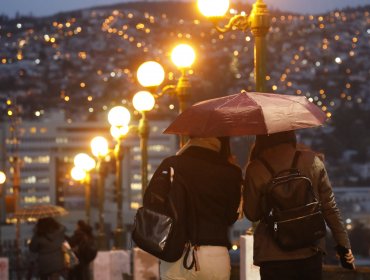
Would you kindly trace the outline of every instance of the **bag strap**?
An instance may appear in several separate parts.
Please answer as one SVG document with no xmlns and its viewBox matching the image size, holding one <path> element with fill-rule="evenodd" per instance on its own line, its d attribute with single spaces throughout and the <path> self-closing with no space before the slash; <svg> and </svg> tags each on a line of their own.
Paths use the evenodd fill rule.
<svg viewBox="0 0 370 280">
<path fill-rule="evenodd" d="M 187 231 L 189 240 L 188 244 L 186 245 L 185 252 L 183 260 L 183 267 L 188 270 L 190 270 L 194 267 L 196 271 L 199 271 L 200 269 L 199 263 L 197 255 L 198 245 L 198 221 L 196 213 L 194 197 L 193 197 L 192 193 L 184 179 L 181 175 L 178 171 L 180 168 L 180 163 L 181 157 L 184 157 L 184 155 L 178 155 L 176 159 L 173 164 L 173 168 L 175 173 L 174 176 L 178 176 L 180 174 L 181 182 L 189 199 L 190 210 L 191 214 L 190 215 L 193 226 L 191 230 L 187 227 Z M 191 240 L 193 237 L 195 244 L 191 244 Z M 191 261 L 188 265 L 188 258 L 191 257 Z"/>
<path fill-rule="evenodd" d="M 279 172 L 275 172 L 275 171 L 272 167 L 267 161 L 266 159 L 261 156 L 257 158 L 269 172 L 273 178 L 276 174 L 277 176 L 281 171 Z M 296 150 L 294 155 L 293 158 L 291 166 L 289 170 L 294 171 L 298 170 L 297 169 L 297 165 L 300 154 L 301 156 L 301 151 L 297 150 Z"/>
<path fill-rule="evenodd" d="M 269 172 L 272 175 L 270 176 L 274 176 L 275 172 L 274 170 L 268 162 L 261 156 L 262 157 L 258 157 L 257 160 L 259 160 L 265 167 Z"/>
</svg>

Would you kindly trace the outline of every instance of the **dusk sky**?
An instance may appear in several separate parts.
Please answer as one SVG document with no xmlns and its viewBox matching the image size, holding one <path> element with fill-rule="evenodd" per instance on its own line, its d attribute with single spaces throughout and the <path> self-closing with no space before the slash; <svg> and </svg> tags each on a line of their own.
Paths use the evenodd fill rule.
<svg viewBox="0 0 370 280">
<path fill-rule="evenodd" d="M 27 15 L 31 13 L 35 16 L 45 16 L 54 14 L 58 12 L 90 7 L 102 5 L 106 5 L 118 3 L 128 2 L 131 0 L 1 0 L 0 9 L 0 14 L 5 14 L 13 18 L 16 12 Z M 322 13 L 339 8 L 349 7 L 347 6 L 353 7 L 370 4 L 370 0 L 266 0 L 264 1 L 268 6 L 270 8 L 278 8 L 282 10 L 303 13 Z M 254 3 L 254 0 L 242 0 L 250 3 Z"/>
</svg>

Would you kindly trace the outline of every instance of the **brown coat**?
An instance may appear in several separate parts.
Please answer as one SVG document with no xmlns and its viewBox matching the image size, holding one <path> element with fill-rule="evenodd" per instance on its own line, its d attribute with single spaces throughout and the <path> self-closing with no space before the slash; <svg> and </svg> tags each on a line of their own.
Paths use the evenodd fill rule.
<svg viewBox="0 0 370 280">
<path fill-rule="evenodd" d="M 327 225 L 330 229 L 335 240 L 339 245 L 350 248 L 349 239 L 341 218 L 339 210 L 337 207 L 332 189 L 323 161 L 313 152 L 305 149 L 300 155 L 297 166 L 301 173 L 309 177 L 312 181 L 314 189 L 322 203 L 323 212 Z M 254 262 L 258 265 L 262 262 L 268 261 L 302 259 L 315 255 L 318 250 L 325 252 L 325 246 L 324 240 L 322 239 L 318 247 L 311 247 L 290 251 L 285 251 L 279 248 L 277 244 L 272 239 L 265 223 L 262 222 L 258 224 L 254 233 Z M 254 160 L 249 163 L 246 169 L 244 195 L 244 212 L 247 218 L 254 222 L 261 220 L 263 215 L 261 196 L 261 191 L 272 176 L 259 160 Z M 293 157 L 296 150 L 293 145 L 284 143 L 270 148 L 264 151 L 262 155 L 269 163 L 276 172 L 290 168 Z"/>
</svg>

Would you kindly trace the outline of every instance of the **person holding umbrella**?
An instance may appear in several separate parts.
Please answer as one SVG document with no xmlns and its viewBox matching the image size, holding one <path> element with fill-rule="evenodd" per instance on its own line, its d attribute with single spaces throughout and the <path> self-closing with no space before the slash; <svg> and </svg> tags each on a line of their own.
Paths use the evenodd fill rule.
<svg viewBox="0 0 370 280">
<path fill-rule="evenodd" d="M 261 280 L 287 279 L 285 280 L 297 279 L 318 280 L 322 279 L 322 255 L 325 251 L 323 238 L 317 245 L 290 250 L 282 249 L 273 238 L 270 232 L 266 218 L 266 187 L 271 177 L 270 168 L 277 173 L 283 170 L 289 170 L 297 151 L 296 136 L 294 130 L 266 135 L 257 135 L 246 170 L 245 179 L 245 187 L 243 193 L 245 216 L 252 222 L 260 221 L 257 226 L 254 233 L 254 263 L 260 267 Z M 330 229 L 339 248 L 346 250 L 344 256 L 344 266 L 352 266 L 354 261 L 348 236 L 338 209 L 335 200 L 331 185 L 322 159 L 312 151 L 307 149 L 301 150 L 297 163 L 297 167 L 300 173 L 311 179 L 314 191 L 319 197 L 322 207 L 322 212 L 326 223 Z M 266 161 L 269 166 L 266 169 Z"/>
<path fill-rule="evenodd" d="M 228 137 L 191 137 L 188 141 L 175 155 L 164 159 L 153 175 L 151 182 L 156 180 L 160 174 L 167 171 L 172 165 L 177 173 L 181 175 L 192 198 L 186 200 L 186 226 L 190 241 L 194 246 L 191 260 L 195 260 L 194 266 L 187 267 L 184 263 L 188 263 L 185 253 L 177 262 L 160 261 L 160 275 L 162 280 L 181 279 L 200 279 L 229 280 L 231 271 L 230 259 L 228 251 L 231 246 L 228 234 L 229 228 L 238 219 L 238 209 L 241 197 L 242 173 L 240 168 L 229 161 L 231 156 Z M 144 197 L 144 205 L 149 202 L 154 192 L 150 182 Z"/>
<path fill-rule="evenodd" d="M 79 263 L 69 271 L 68 278 L 70 280 L 88 280 L 91 278 L 90 275 L 89 265 L 95 258 L 97 254 L 97 248 L 94 235 L 91 226 L 82 220 L 77 221 L 77 226 L 72 236 L 68 240 L 78 259 Z"/>
<path fill-rule="evenodd" d="M 260 221 L 264 218 L 265 214 L 262 208 L 264 195 L 263 188 L 271 178 L 271 172 L 256 158 L 263 157 L 276 173 L 289 167 L 297 151 L 296 138 L 294 130 L 319 126 L 325 122 L 327 116 L 320 108 L 303 96 L 272 93 L 250 92 L 242 91 L 240 93 L 202 101 L 191 106 L 176 118 L 163 133 L 174 134 L 191 135 L 199 137 L 237 136 L 252 135 L 257 135 L 254 148 L 251 153 L 250 161 L 246 167 L 245 183 L 243 192 L 244 212 L 247 218 L 253 222 Z M 324 250 L 323 242 L 318 246 L 289 251 L 285 251 L 276 245 L 264 223 L 260 222 L 254 233 L 254 262 L 261 267 L 262 280 L 283 279 L 308 279 L 317 280 L 321 279 L 321 254 Z M 338 251 L 341 256 L 341 262 L 343 266 L 354 267 L 354 258 L 351 251 L 348 236 L 343 225 L 341 217 L 335 201 L 331 185 L 323 161 L 313 152 L 309 150 L 301 151 L 296 167 L 313 182 L 314 191 L 318 194 L 326 224 L 329 226 L 338 245 Z"/>
<path fill-rule="evenodd" d="M 52 217 L 46 217 L 38 220 L 34 230 L 34 234 L 29 245 L 30 251 L 37 254 L 37 261 L 40 277 L 41 280 L 49 280 L 60 279 L 60 277 L 65 277 L 64 264 L 64 256 L 62 250 L 62 245 L 65 240 L 65 227 L 59 223 Z"/>
</svg>

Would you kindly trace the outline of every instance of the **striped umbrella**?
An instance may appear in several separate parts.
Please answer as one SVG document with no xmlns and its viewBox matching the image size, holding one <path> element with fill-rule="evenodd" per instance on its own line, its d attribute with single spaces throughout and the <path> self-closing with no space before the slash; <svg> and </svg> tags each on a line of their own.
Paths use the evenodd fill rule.
<svg viewBox="0 0 370 280">
<path fill-rule="evenodd" d="M 36 205 L 32 206 L 18 209 L 13 215 L 13 218 L 20 220 L 31 220 L 49 217 L 54 217 L 63 216 L 68 214 L 68 211 L 64 208 L 59 206 L 53 205 Z"/>
</svg>

